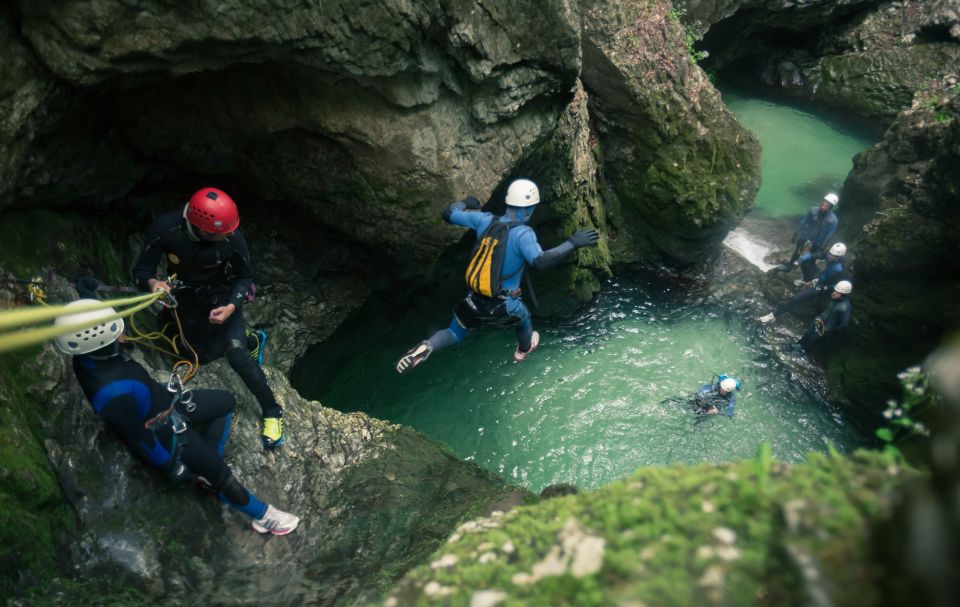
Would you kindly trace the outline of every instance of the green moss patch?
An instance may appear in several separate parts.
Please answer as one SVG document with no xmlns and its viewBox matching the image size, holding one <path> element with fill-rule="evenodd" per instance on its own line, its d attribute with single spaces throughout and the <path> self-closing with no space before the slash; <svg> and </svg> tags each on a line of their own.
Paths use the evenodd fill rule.
<svg viewBox="0 0 960 607">
<path fill-rule="evenodd" d="M 868 581 L 883 575 L 871 561 L 870 527 L 889 516 L 892 493 L 914 473 L 877 454 L 860 453 L 850 458 L 815 454 L 805 464 L 789 466 L 765 458 L 722 465 L 652 467 L 639 470 L 630 478 L 590 492 L 546 501 L 462 526 L 427 563 L 412 571 L 394 590 L 388 605 L 468 605 L 481 592 L 500 593 L 498 606 L 537 605 L 563 606 L 803 603 L 810 593 L 826 589 L 838 604 L 869 604 L 873 598 Z"/>
</svg>

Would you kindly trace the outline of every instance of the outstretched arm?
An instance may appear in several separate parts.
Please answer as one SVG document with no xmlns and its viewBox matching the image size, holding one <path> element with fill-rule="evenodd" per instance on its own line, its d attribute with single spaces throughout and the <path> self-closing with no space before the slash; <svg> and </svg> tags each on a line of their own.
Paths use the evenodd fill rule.
<svg viewBox="0 0 960 607">
<path fill-rule="evenodd" d="M 533 266 L 535 270 L 542 271 L 557 266 L 563 261 L 575 250 L 579 248 L 596 245 L 600 235 L 594 230 L 580 230 L 573 234 L 570 238 L 559 245 L 541 253 L 531 261 L 528 258 L 528 263 Z"/>
<path fill-rule="evenodd" d="M 481 205 L 478 199 L 472 196 L 468 196 L 464 200 L 454 202 L 446 209 L 441 214 L 441 218 L 448 223 L 477 230 L 479 229 L 480 223 L 488 214 L 484 213 L 468 213 L 467 210 L 477 210 L 481 209 Z"/>
</svg>

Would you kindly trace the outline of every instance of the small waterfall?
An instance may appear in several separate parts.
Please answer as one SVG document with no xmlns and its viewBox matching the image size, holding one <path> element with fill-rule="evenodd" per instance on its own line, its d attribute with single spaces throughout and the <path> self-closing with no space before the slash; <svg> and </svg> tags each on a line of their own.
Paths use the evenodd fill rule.
<svg viewBox="0 0 960 607">
<path fill-rule="evenodd" d="M 743 227 L 739 227 L 727 234 L 723 242 L 724 245 L 739 255 L 764 272 L 776 266 L 767 263 L 763 260 L 769 255 L 773 248 L 771 244 L 748 232 Z"/>
</svg>

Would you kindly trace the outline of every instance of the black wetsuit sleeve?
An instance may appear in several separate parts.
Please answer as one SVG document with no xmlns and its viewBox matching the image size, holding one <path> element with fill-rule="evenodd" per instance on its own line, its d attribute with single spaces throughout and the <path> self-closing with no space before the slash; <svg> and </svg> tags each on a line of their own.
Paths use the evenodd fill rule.
<svg viewBox="0 0 960 607">
<path fill-rule="evenodd" d="M 169 465 L 171 456 L 168 450 L 156 440 L 154 433 L 144 428 L 144 424 L 137 413 L 137 404 L 135 398 L 128 393 L 114 398 L 104 405 L 99 414 L 109 426 L 115 430 L 134 453 L 154 466 L 161 467 Z"/>
<path fill-rule="evenodd" d="M 535 270 L 540 271 L 546 270 L 556 266 L 563 262 L 576 248 L 573 243 L 568 240 L 555 247 L 545 251 L 535 259 L 532 265 Z"/>
<path fill-rule="evenodd" d="M 231 237 L 234 247 L 234 252 L 229 261 L 234 277 L 234 281 L 230 295 L 229 302 L 241 307 L 253 283 L 253 271 L 248 247 L 241 232 L 237 231 Z"/>
<path fill-rule="evenodd" d="M 154 277 L 163 254 L 161 239 L 163 230 L 159 218 L 153 222 L 148 230 L 138 259 L 132 271 L 132 275 L 135 285 L 140 289 L 145 291 L 149 290 L 148 281 Z"/>
</svg>

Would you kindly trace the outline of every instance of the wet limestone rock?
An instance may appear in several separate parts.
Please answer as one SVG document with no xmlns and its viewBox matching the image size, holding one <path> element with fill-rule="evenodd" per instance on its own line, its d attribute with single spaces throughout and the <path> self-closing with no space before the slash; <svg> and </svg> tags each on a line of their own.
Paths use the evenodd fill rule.
<svg viewBox="0 0 960 607">
<path fill-rule="evenodd" d="M 734 605 L 762 603 L 806 604 L 823 593 L 835 605 L 878 605 L 883 595 L 876 586 L 888 574 L 873 552 L 873 529 L 889 519 L 904 486 L 919 475 L 878 454 L 862 453 L 848 457 L 813 454 L 804 464 L 774 464 L 770 470 L 748 461 L 717 465 L 655 467 L 640 469 L 631 477 L 594 490 L 520 507 L 498 517 L 481 518 L 464 524 L 428 562 L 444 559 L 444 567 L 419 566 L 407 574 L 393 589 L 383 605 L 394 607 L 437 604 L 463 605 L 493 594 L 504 604 L 637 605 Z M 443 600 L 437 600 L 436 589 L 443 589 Z"/>
<path fill-rule="evenodd" d="M 960 198 L 960 78 L 952 76 L 940 81 L 934 89 L 916 96 L 912 108 L 902 113 L 877 145 L 857 156 L 841 193 L 844 204 L 841 233 L 856 253 L 854 292 L 852 297 L 854 324 L 829 359 L 828 370 L 832 386 L 848 398 L 875 413 L 881 412 L 887 399 L 900 395 L 895 373 L 923 359 L 944 337 L 960 327 L 960 308 L 951 304 L 960 298 L 960 208 L 957 203 Z"/>
<path fill-rule="evenodd" d="M 870 0 L 815 0 L 802 2 L 761 0 L 688 0 L 684 19 L 693 36 L 703 35 L 703 44 L 712 54 L 706 65 L 719 71 L 731 66 L 750 79 L 854 112 L 858 115 L 886 124 L 910 104 L 913 94 L 950 71 L 960 60 L 960 12 L 952 0 L 912 0 L 881 2 Z"/>
<path fill-rule="evenodd" d="M 614 255 L 637 260 L 649 267 L 665 266 L 682 267 L 702 258 L 749 209 L 759 185 L 759 145 L 753 135 L 743 128 L 725 107 L 716 90 L 688 54 L 683 28 L 669 2 L 583 2 L 583 80 L 600 146 L 608 209 L 613 218 Z"/>
<path fill-rule="evenodd" d="M 243 483 L 262 499 L 303 517 L 298 531 L 283 538 L 259 535 L 250 528 L 248 519 L 191 487 L 175 487 L 137 462 L 110 432 L 105 431 L 80 393 L 66 357 L 46 346 L 30 364 L 35 380 L 28 389 L 32 403 L 43 403 L 45 413 L 38 421 L 48 436 L 43 445 L 65 495 L 76 514 L 77 524 L 63 558 L 68 582 L 31 589 L 35 598 L 58 592 L 66 603 L 80 601 L 78 585 L 69 579 L 106 582 L 99 599 L 112 590 L 136 595 L 138 602 L 188 602 L 300 604 L 331 605 L 339 601 L 371 602 L 394 577 L 427 557 L 467 512 L 476 512 L 500 499 L 522 497 L 523 493 L 473 465 L 462 463 L 445 448 L 411 430 L 356 414 L 346 415 L 300 398 L 282 375 L 267 367 L 270 384 L 285 410 L 285 444 L 279 451 L 266 453 L 259 444 L 259 408 L 224 361 L 205 366 L 190 387 L 234 390 L 240 398 L 225 459 Z M 31 403 L 17 402 L 7 405 L 29 410 Z M 52 571 L 37 571 L 36 576 L 49 576 Z"/>
<path fill-rule="evenodd" d="M 24 34 L 51 71 L 78 88 L 116 90 L 118 114 L 116 118 L 139 155 L 206 175 L 235 175 L 250 192 L 280 211 L 287 205 L 300 209 L 361 245 L 377 248 L 410 273 L 460 237 L 459 230 L 444 229 L 437 215 L 443 206 L 470 193 L 484 199 L 513 171 L 519 159 L 551 134 L 562 107 L 562 96 L 573 88 L 579 68 L 579 34 L 575 11 L 564 0 L 496 8 L 473 2 L 448 4 L 434 3 L 279 2 L 265 10 L 261 2 L 238 0 L 187 6 L 167 0 L 134 5 L 123 2 L 20 2 L 18 6 Z"/>
</svg>

